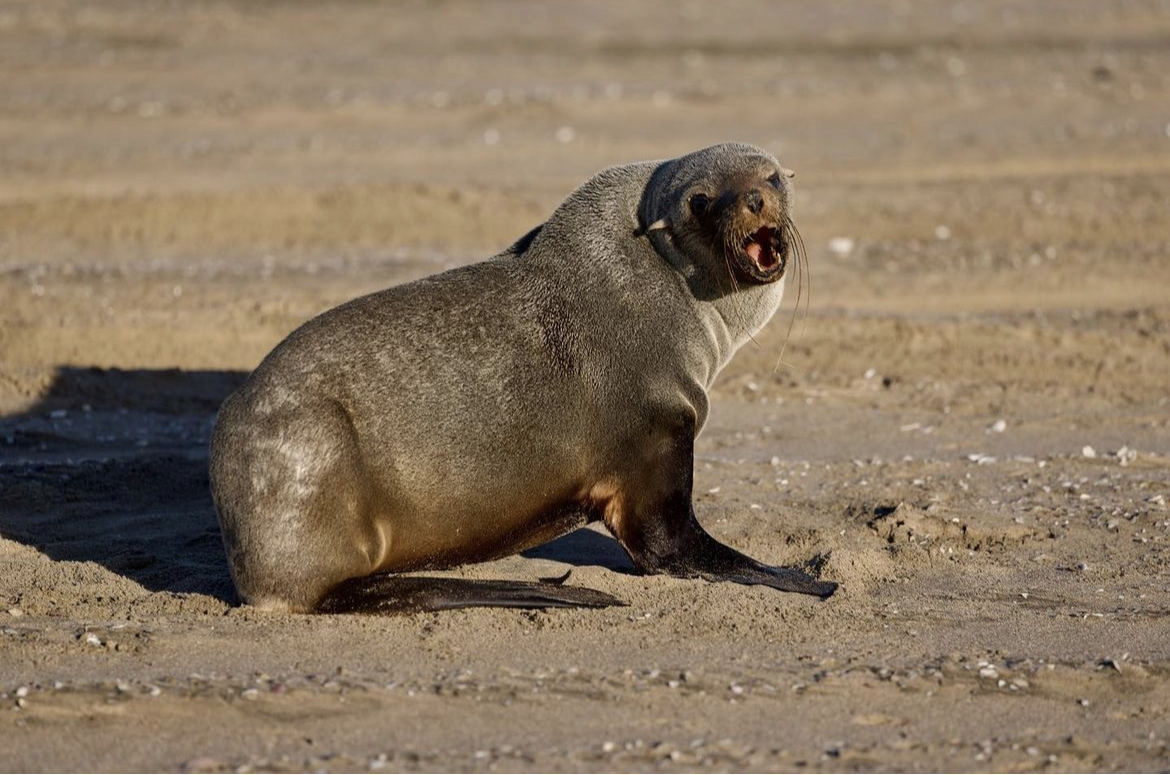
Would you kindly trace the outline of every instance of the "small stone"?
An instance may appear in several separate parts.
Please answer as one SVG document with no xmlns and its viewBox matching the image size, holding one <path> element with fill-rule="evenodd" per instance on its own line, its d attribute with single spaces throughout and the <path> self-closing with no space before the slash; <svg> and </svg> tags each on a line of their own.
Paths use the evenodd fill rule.
<svg viewBox="0 0 1170 775">
<path fill-rule="evenodd" d="M 844 257 L 850 254 L 854 249 L 855 245 L 855 241 L 852 237 L 839 236 L 829 239 L 828 248 L 830 252 L 839 257 Z"/>
<path fill-rule="evenodd" d="M 26 686 L 21 686 L 16 689 L 14 693 L 17 698 L 23 698 L 28 696 L 29 692 L 29 688 Z"/>
<path fill-rule="evenodd" d="M 1091 458 L 1096 458 L 1097 455 L 1095 449 L 1091 446 L 1085 445 L 1081 451 L 1083 457 L 1093 459 Z"/>
<path fill-rule="evenodd" d="M 1003 419 L 997 419 L 989 428 L 990 431 L 996 433 L 1003 433 L 1007 427 L 1007 422 Z"/>
</svg>

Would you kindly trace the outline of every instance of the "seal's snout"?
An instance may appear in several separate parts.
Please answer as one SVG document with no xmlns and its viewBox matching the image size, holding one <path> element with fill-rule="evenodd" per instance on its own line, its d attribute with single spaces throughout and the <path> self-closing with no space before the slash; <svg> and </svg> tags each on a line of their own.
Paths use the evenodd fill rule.
<svg viewBox="0 0 1170 775">
<path fill-rule="evenodd" d="M 776 194 L 766 195 L 761 189 L 754 187 L 744 188 L 734 187 L 722 192 L 710 207 L 710 215 L 725 223 L 746 220 L 758 215 L 760 219 L 766 219 L 780 208 Z M 696 210 L 694 200 L 698 199 L 701 206 L 696 214 L 702 217 L 709 201 L 706 197 L 692 197 L 692 211 Z"/>
<path fill-rule="evenodd" d="M 786 267 L 788 249 L 785 227 L 787 220 L 783 198 L 778 188 L 761 187 L 754 181 L 750 183 L 730 186 L 716 201 L 713 209 L 725 254 L 742 278 L 767 284 L 781 278 Z"/>
<path fill-rule="evenodd" d="M 754 214 L 759 214 L 764 205 L 764 201 L 762 193 L 757 189 L 751 189 L 743 194 L 743 202 L 745 207 Z"/>
</svg>

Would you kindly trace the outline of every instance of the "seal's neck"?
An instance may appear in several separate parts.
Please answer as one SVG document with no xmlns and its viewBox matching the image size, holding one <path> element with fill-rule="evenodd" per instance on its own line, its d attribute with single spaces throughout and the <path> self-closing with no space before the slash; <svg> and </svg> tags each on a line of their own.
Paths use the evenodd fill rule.
<svg viewBox="0 0 1170 775">
<path fill-rule="evenodd" d="M 770 320 L 781 305 L 784 289 L 784 280 L 764 285 L 743 286 L 738 292 L 706 300 L 695 298 L 695 306 L 704 327 L 709 334 L 708 341 L 702 345 L 704 360 L 708 362 L 708 386 L 739 348 L 752 341 L 755 336 Z"/>
<path fill-rule="evenodd" d="M 740 347 L 751 341 L 780 308 L 785 286 L 784 279 L 762 284 L 742 279 L 736 280 L 728 267 L 709 261 L 697 261 L 676 247 L 668 228 L 649 233 L 651 245 L 658 255 L 666 259 L 681 282 L 707 334 L 706 341 L 693 343 L 693 357 L 702 362 L 708 375 L 707 387 Z"/>
</svg>

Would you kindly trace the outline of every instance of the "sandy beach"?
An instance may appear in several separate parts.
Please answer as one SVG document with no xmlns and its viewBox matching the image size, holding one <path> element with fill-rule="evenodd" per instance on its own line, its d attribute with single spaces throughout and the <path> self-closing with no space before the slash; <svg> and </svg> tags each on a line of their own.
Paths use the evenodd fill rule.
<svg viewBox="0 0 1170 775">
<path fill-rule="evenodd" d="M 308 2 L 265 0 L 0 0 L 0 769 L 7 771 L 1167 771 L 1170 757 L 1170 1 L 1029 0 L 744 3 Z M 606 610 L 473 610 L 391 617 L 267 615 L 236 605 L 208 487 L 207 442 L 219 402 L 297 325 L 343 300 L 491 256 L 538 223 L 575 187 L 606 165 L 676 156 L 727 139 L 763 145 L 796 171 L 797 222 L 808 248 L 811 284 L 719 376 L 696 452 L 695 513 L 718 539 L 767 562 L 801 567 L 842 585 L 828 601 L 764 589 L 640 575 L 604 529 L 586 528 L 516 557 L 448 572 L 459 577 L 528 579 L 561 575 L 630 603 Z"/>
</svg>

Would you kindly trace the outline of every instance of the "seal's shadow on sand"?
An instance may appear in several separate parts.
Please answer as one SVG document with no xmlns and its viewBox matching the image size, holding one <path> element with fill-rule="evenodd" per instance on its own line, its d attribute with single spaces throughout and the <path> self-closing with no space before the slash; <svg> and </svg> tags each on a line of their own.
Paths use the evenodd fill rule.
<svg viewBox="0 0 1170 775">
<path fill-rule="evenodd" d="M 127 370 L 60 366 L 43 398 L 23 413 L 0 418 L 0 536 L 29 545 L 56 561 L 94 562 L 153 591 L 206 594 L 234 603 L 235 598 L 209 488 L 206 450 L 217 407 L 248 375 L 238 371 Z M 523 553 L 524 557 L 555 560 L 577 566 L 600 565 L 624 573 L 634 568 L 617 542 L 593 530 L 580 530 Z"/>
<path fill-rule="evenodd" d="M 207 441 L 219 403 L 247 377 L 242 371 L 125 370 L 60 366 L 43 398 L 21 414 L 0 418 L 0 535 L 30 545 L 56 561 L 95 562 L 154 591 L 208 594 L 230 602 L 235 599 L 210 495 L 207 472 Z"/>
<path fill-rule="evenodd" d="M 600 566 L 621 573 L 634 574 L 636 569 L 626 552 L 616 540 L 600 532 L 587 528 L 582 528 L 541 545 L 522 552 L 521 556 L 526 558 L 552 560 L 575 566 Z"/>
</svg>

